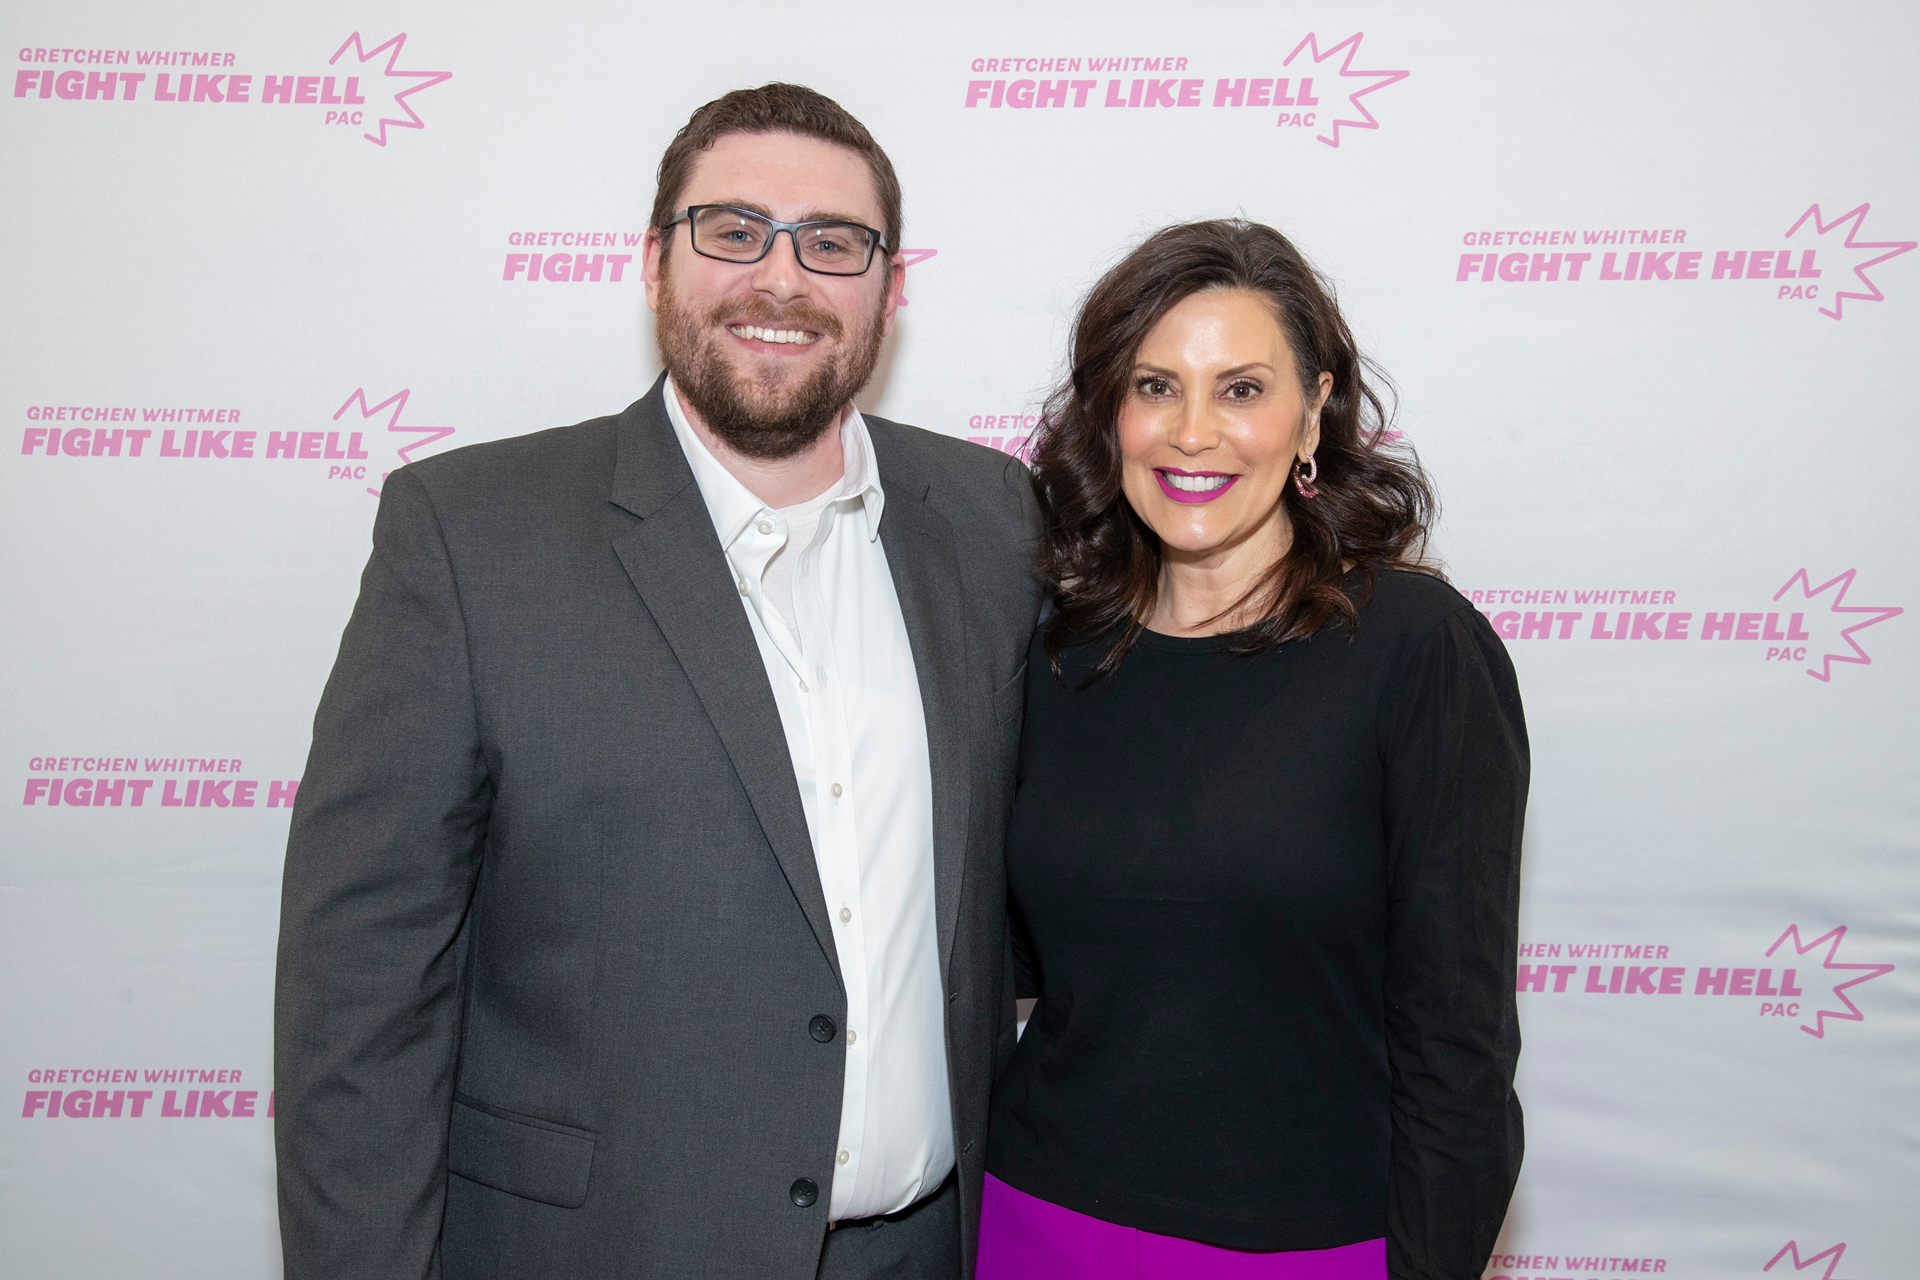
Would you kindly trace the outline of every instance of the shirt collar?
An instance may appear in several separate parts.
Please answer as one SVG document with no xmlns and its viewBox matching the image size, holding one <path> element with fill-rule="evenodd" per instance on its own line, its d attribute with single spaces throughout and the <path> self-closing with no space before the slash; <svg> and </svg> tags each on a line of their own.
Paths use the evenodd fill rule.
<svg viewBox="0 0 1920 1280">
<path fill-rule="evenodd" d="M 670 375 L 664 386 L 664 399 L 671 426 L 692 470 L 723 548 L 729 547 L 759 514 L 772 509 L 755 496 L 716 458 L 689 424 Z M 869 542 L 878 537 L 884 500 L 869 430 L 857 407 L 851 406 L 840 430 L 843 450 L 843 472 L 834 505 L 858 498 L 865 515 Z"/>
</svg>

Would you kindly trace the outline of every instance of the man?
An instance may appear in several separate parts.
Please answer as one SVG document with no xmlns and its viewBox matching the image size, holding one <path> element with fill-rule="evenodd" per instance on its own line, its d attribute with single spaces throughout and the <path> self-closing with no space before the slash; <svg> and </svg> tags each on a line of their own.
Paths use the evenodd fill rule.
<svg viewBox="0 0 1920 1280">
<path fill-rule="evenodd" d="M 697 111 L 663 156 L 644 265 L 666 376 L 620 416 L 452 452 L 396 471 L 385 487 L 361 592 L 322 702 L 288 847 L 276 997 L 277 1146 L 283 1247 L 288 1277 L 948 1276 L 970 1272 L 990 1075 L 1013 1039 L 1001 855 L 1020 716 L 1025 650 L 1041 597 L 1028 560 L 1033 513 L 1024 474 L 999 453 L 858 413 L 851 398 L 867 382 L 901 296 L 900 197 L 892 166 L 861 124 L 812 90 L 779 84 L 729 94 Z"/>
</svg>

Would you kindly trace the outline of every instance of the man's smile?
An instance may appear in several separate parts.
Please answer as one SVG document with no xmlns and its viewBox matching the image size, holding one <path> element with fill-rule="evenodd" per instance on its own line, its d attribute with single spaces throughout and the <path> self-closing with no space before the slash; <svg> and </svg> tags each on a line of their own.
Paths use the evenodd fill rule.
<svg viewBox="0 0 1920 1280">
<path fill-rule="evenodd" d="M 819 340 L 820 334 L 801 329 L 777 328 L 746 324 L 734 324 L 725 326 L 728 332 L 738 339 L 782 345 L 811 345 Z"/>
</svg>

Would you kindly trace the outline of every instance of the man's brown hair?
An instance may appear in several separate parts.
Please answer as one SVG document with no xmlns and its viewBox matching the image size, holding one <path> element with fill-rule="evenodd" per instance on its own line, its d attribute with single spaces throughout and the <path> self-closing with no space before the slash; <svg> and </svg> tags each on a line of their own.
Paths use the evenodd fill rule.
<svg viewBox="0 0 1920 1280">
<path fill-rule="evenodd" d="M 735 90 L 698 108 L 665 150 L 659 168 L 650 225 L 664 233 L 679 210 L 679 201 L 698 153 L 711 149 L 720 138 L 732 134 L 788 133 L 817 139 L 849 149 L 867 160 L 883 215 L 887 253 L 899 251 L 902 223 L 900 186 L 890 161 L 864 125 L 833 100 L 805 86 L 776 82 L 751 89 Z"/>
</svg>

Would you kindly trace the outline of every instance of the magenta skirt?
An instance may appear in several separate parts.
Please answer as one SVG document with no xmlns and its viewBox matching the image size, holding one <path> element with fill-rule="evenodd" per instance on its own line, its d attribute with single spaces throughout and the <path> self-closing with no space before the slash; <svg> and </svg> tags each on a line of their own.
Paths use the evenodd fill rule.
<svg viewBox="0 0 1920 1280">
<path fill-rule="evenodd" d="M 1386 1280 L 1385 1240 L 1376 1239 L 1324 1250 L 1246 1253 L 1122 1226 L 1075 1212 L 1022 1192 L 989 1175 L 985 1179 L 976 1280 Z"/>
</svg>

